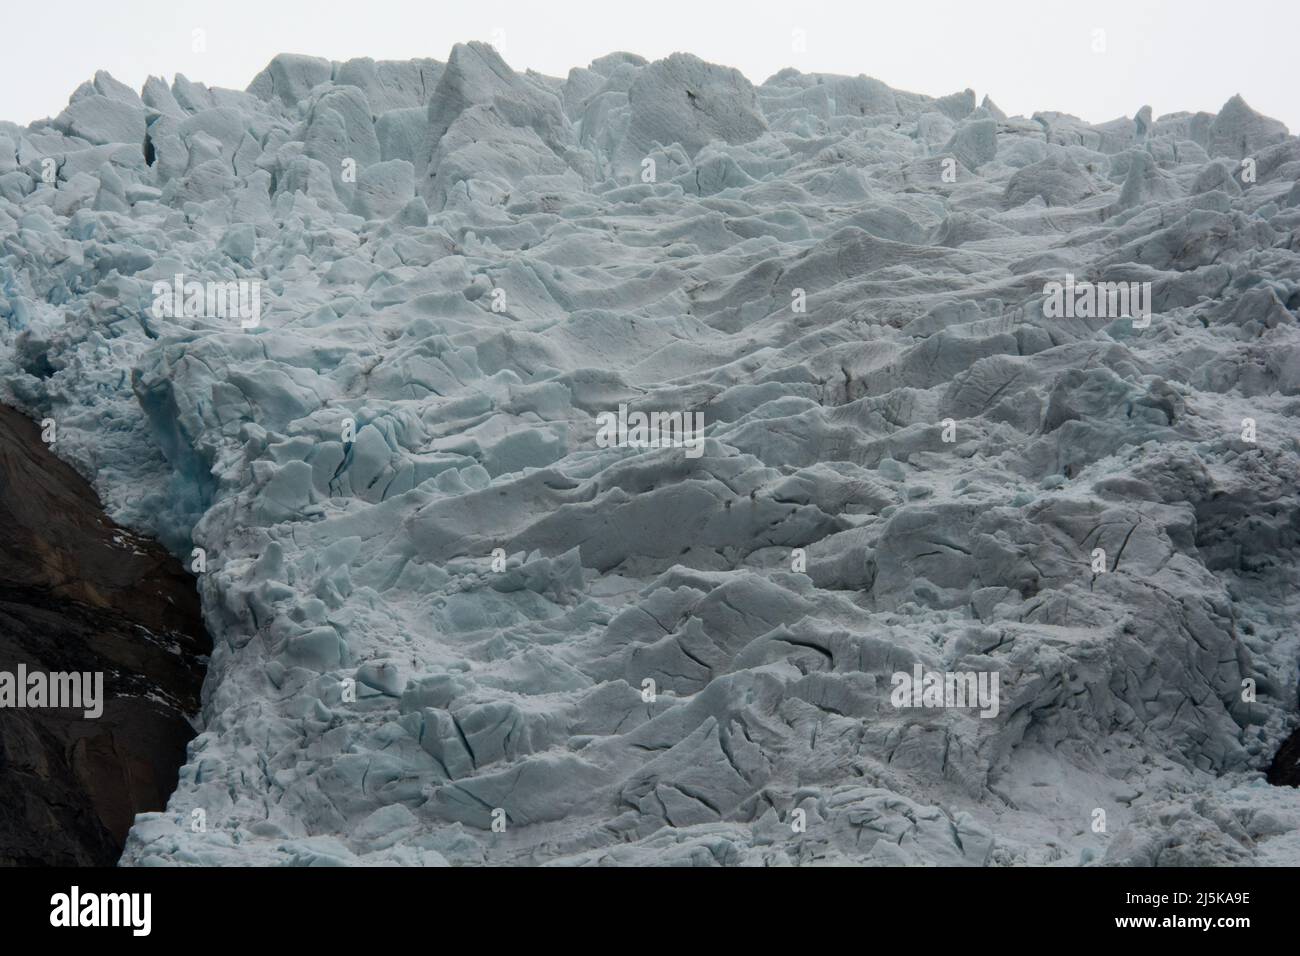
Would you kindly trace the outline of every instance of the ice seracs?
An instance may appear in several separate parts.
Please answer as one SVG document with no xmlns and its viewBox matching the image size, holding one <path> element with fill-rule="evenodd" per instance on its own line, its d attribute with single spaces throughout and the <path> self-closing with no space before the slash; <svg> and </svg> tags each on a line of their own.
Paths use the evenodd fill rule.
<svg viewBox="0 0 1300 956">
<path fill-rule="evenodd" d="M 51 122 L 0 126 L 0 351 L 11 401 L 60 423 L 59 452 L 92 477 L 114 516 L 208 562 L 197 580 L 214 640 L 200 733 L 167 811 L 137 819 L 125 863 L 723 863 L 1017 864 L 1295 862 L 1300 797 L 1261 775 L 1295 722 L 1300 264 L 1300 141 L 1235 97 L 1217 113 L 1136 114 L 1094 126 L 1054 111 L 1012 118 L 969 89 L 932 99 L 872 79 L 783 71 L 761 83 L 684 53 L 654 62 L 619 52 L 555 78 L 514 70 L 487 44 L 466 43 L 440 63 L 278 57 L 242 92 L 150 79 L 139 97 L 101 73 Z M 892 676 L 973 675 L 977 707 L 892 705 Z M 182 277 L 203 284 L 205 309 L 153 310 L 153 287 Z M 601 424 L 658 414 L 670 441 L 599 440 Z M 258 323 L 207 306 L 206 290 L 257 287 Z M 1044 309 L 1045 288 L 1094 291 L 1087 308 Z"/>
</svg>

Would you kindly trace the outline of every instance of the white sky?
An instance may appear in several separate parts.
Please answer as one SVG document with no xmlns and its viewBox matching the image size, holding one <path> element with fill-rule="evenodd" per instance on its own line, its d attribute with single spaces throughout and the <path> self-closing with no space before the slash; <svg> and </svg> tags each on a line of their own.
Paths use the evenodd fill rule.
<svg viewBox="0 0 1300 956">
<path fill-rule="evenodd" d="M 1131 115 L 1146 103 L 1158 114 L 1182 110 L 1216 110 L 1237 91 L 1256 109 L 1300 131 L 1300 1 L 1244 0 L 1232 4 L 1202 0 L 964 0 L 510 0 L 430 0 L 423 2 L 380 0 L 62 0 L 54 6 L 5 12 L 6 51 L 0 59 L 0 118 L 24 124 L 60 112 L 74 88 L 102 68 L 138 90 L 150 73 L 170 79 L 177 72 L 210 85 L 242 89 L 277 52 L 298 52 L 340 60 L 356 56 L 395 60 L 423 56 L 444 60 L 454 42 L 505 36 L 502 51 L 510 65 L 559 76 L 608 52 L 625 49 L 652 59 L 680 50 L 739 69 L 757 84 L 782 67 L 875 77 L 896 88 L 938 96 L 970 87 L 1011 114 L 1054 108 L 1096 122 Z M 206 52 L 192 50 L 194 29 L 206 31 Z M 1095 30 L 1105 30 L 1105 53 L 1093 52 Z M 806 50 L 793 51 L 794 30 L 805 31 Z"/>
</svg>

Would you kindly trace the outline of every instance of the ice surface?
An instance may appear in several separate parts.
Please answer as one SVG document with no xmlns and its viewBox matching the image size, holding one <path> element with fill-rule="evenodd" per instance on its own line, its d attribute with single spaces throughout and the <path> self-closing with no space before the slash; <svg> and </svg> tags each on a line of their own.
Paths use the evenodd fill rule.
<svg viewBox="0 0 1300 956">
<path fill-rule="evenodd" d="M 139 96 L 101 72 L 52 121 L 0 127 L 0 352 L 11 402 L 59 424 L 57 451 L 91 477 L 114 517 L 207 564 L 198 581 L 214 648 L 199 735 L 167 811 L 137 818 L 125 863 L 318 863 L 1300 863 L 1300 792 L 1266 786 L 1260 773 L 1295 722 L 1300 372 L 1300 141 L 1235 97 L 1217 113 L 1151 113 L 1093 126 L 1059 112 L 1012 118 L 969 90 L 938 99 L 893 90 L 877 79 L 782 72 L 761 84 L 683 53 L 655 62 L 615 53 L 559 79 L 511 70 L 489 46 L 469 43 L 440 63 L 278 57 L 242 92 L 150 79 Z M 998 713 L 894 706 L 890 680 L 917 667 L 997 675 Z M 623 407 L 705 416 L 701 451 L 598 443 L 598 419 Z M 1045 316 L 1044 289 L 1069 280 L 1150 283 L 1150 317 Z M 206 284 L 258 282 L 259 316 L 158 314 L 155 287 L 180 277 Z"/>
</svg>

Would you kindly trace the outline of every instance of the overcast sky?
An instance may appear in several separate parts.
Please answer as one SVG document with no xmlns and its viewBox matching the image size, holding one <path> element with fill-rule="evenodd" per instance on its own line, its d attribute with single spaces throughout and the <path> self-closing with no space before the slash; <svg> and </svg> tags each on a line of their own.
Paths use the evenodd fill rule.
<svg viewBox="0 0 1300 956">
<path fill-rule="evenodd" d="M 3 16 L 8 45 L 0 63 L 0 118 L 24 124 L 60 112 L 74 88 L 102 68 L 138 90 L 149 74 L 172 78 L 177 72 L 210 85 L 242 89 L 277 52 L 298 52 L 339 60 L 360 56 L 394 60 L 422 56 L 444 60 L 456 41 L 495 39 L 510 65 L 558 76 L 605 53 L 625 49 L 653 59 L 681 50 L 739 69 L 757 84 L 781 68 L 873 76 L 897 88 L 938 96 L 970 87 L 1012 114 L 1052 108 L 1096 122 L 1133 114 L 1146 103 L 1158 114 L 1183 110 L 1215 110 L 1239 91 L 1254 108 L 1300 131 L 1300 0 L 1246 0 L 1234 4 L 1201 0 L 1092 0 L 1082 4 L 1051 0 L 888 0 L 571 0 L 470 0 L 410 2 L 391 0 L 62 0 L 54 5 L 7 9 Z M 206 49 L 195 51 L 195 30 L 202 30 Z"/>
</svg>

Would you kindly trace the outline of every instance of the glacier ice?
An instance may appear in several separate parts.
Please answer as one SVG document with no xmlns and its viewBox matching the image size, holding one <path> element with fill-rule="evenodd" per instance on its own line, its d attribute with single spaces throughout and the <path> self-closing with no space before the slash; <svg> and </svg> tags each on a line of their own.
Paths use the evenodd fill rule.
<svg viewBox="0 0 1300 956">
<path fill-rule="evenodd" d="M 92 479 L 113 517 L 206 564 L 197 581 L 214 645 L 198 735 L 166 812 L 138 816 L 123 859 L 129 865 L 259 863 L 1071 864 L 1300 862 L 1300 790 L 1267 786 L 1261 772 L 1297 721 L 1300 353 L 1300 140 L 1235 96 L 1216 113 L 1136 114 L 1096 126 L 1054 111 L 1011 117 L 969 90 L 936 99 L 892 89 L 876 79 L 782 71 L 756 87 L 739 72 L 680 53 L 656 62 L 614 53 L 560 79 L 511 69 L 490 46 L 470 42 L 439 63 L 278 57 L 243 92 L 150 78 L 139 94 L 100 72 L 51 121 L 0 125 L 0 352 L 8 402 L 60 424 L 58 452 Z M 896 707 L 890 676 L 914 671 L 993 674 L 1000 708 Z M 704 416 L 702 444 L 596 442 L 599 418 L 623 408 Z M 1150 315 L 1043 312 L 1045 284 L 1124 283 L 1149 291 Z M 258 283 L 256 321 L 205 308 L 155 310 L 155 287 L 181 278 L 212 288 Z"/>
</svg>

